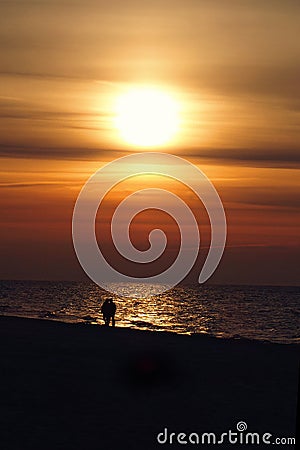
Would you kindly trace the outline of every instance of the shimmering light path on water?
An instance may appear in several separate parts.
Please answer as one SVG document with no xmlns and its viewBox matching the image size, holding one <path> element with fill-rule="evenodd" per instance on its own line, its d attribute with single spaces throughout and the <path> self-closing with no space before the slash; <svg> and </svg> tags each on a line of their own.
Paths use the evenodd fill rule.
<svg viewBox="0 0 300 450">
<path fill-rule="evenodd" d="M 287 343 L 300 343 L 300 289 L 296 287 L 219 286 L 206 286 L 178 287 L 156 297 L 137 298 L 115 298 L 117 306 L 116 326 L 159 331 L 169 331 L 183 334 L 202 333 L 224 338 L 237 337 Z M 92 324 L 103 324 L 100 310 L 102 301 L 110 295 L 92 283 L 65 282 L 0 281 L 0 314 L 58 320 L 66 322 L 86 322 Z"/>
</svg>

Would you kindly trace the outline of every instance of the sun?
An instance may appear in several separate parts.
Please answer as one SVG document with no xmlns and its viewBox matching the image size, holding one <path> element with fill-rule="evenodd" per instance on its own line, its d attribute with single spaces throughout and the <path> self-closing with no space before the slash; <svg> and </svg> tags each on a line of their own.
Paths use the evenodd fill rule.
<svg viewBox="0 0 300 450">
<path fill-rule="evenodd" d="M 167 93 L 156 88 L 140 87 L 128 91 L 119 97 L 116 107 L 115 125 L 124 141 L 131 145 L 145 147 L 152 147 L 165 144 L 170 142 L 178 130 L 179 126 L 179 110 L 177 102 Z"/>
</svg>

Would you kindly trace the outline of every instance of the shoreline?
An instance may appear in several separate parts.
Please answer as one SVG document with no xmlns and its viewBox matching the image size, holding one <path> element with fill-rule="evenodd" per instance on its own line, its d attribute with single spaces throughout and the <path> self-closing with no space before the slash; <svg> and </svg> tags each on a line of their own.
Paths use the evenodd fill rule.
<svg viewBox="0 0 300 450">
<path fill-rule="evenodd" d="M 118 327 L 90 326 L 83 323 L 68 323 L 44 319 L 32 319 L 0 315 L 1 367 L 1 403 L 3 430 L 2 442 L 5 449 L 23 450 L 37 448 L 50 449 L 95 450 L 107 448 L 154 449 L 162 446 L 156 442 L 156 436 L 166 428 L 176 431 L 203 432 L 224 432 L 229 429 L 235 429 L 237 421 L 246 421 L 251 432 L 269 432 L 279 436 L 295 436 L 299 362 L 299 344 L 281 344 L 240 339 L 225 339 L 204 335 L 183 335 L 167 332 L 155 332 Z"/>
<path fill-rule="evenodd" d="M 155 333 L 171 335 L 184 336 L 189 336 L 195 338 L 202 338 L 202 337 L 233 342 L 243 342 L 276 345 L 290 346 L 294 346 L 300 350 L 300 337 L 295 341 L 291 342 L 277 341 L 273 341 L 266 339 L 253 339 L 237 335 L 229 337 L 221 336 L 222 335 L 217 336 L 212 334 L 206 333 L 199 333 L 193 332 L 179 333 L 175 331 L 171 331 L 154 329 L 147 329 L 135 327 L 131 327 L 119 326 L 116 323 L 115 329 L 122 330 L 135 331 L 139 331 L 147 333 Z M 87 320 L 69 321 L 65 321 L 58 319 L 46 317 L 23 316 L 19 316 L 6 314 L 0 314 L 0 319 L 5 318 L 30 320 L 53 323 L 52 322 L 64 324 L 69 325 L 89 327 L 98 327 L 102 328 L 104 325 L 103 321 L 99 322 L 94 321 L 86 319 Z"/>
</svg>

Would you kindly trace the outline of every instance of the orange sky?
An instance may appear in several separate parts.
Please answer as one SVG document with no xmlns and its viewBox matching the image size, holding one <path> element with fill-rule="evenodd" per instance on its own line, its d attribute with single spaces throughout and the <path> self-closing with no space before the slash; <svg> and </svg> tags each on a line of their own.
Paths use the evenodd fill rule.
<svg viewBox="0 0 300 450">
<path fill-rule="evenodd" d="M 149 83 L 169 92 L 178 100 L 181 110 L 181 127 L 174 141 L 156 150 L 177 154 L 199 166 L 214 183 L 224 203 L 228 222 L 228 244 L 222 263 L 211 281 L 231 283 L 297 284 L 297 263 L 299 256 L 299 201 L 300 85 L 298 80 L 300 61 L 299 23 L 300 5 L 294 0 L 265 2 L 255 0 L 218 2 L 196 0 L 178 1 L 65 1 L 47 0 L 38 2 L 14 0 L 0 3 L 1 56 L 0 67 L 0 212 L 1 278 L 58 279 L 80 279 L 83 275 L 72 248 L 71 221 L 73 206 L 82 184 L 98 168 L 117 157 L 139 150 L 122 141 L 113 124 L 115 102 L 119 95 L 130 86 Z M 147 238 L 149 215 L 136 224 L 136 245 L 143 247 Z M 173 237 L 177 234 L 173 224 L 165 217 L 156 217 Z M 182 193 L 199 214 L 198 207 L 188 191 L 174 185 L 174 191 Z M 120 198 L 121 193 L 115 192 L 114 200 Z M 204 236 L 207 224 L 203 215 Z"/>
</svg>

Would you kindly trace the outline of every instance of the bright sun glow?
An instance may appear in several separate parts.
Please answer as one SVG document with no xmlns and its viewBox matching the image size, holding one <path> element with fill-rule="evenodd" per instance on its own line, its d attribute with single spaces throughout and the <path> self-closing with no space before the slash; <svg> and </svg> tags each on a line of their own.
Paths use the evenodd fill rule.
<svg viewBox="0 0 300 450">
<path fill-rule="evenodd" d="M 116 126 L 124 140 L 128 143 L 137 146 L 150 147 L 168 143 L 172 138 L 178 129 L 179 123 L 178 110 L 178 106 L 174 99 L 165 92 L 152 88 L 138 88 L 127 92 L 120 97 L 117 103 Z"/>
</svg>

